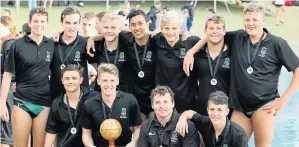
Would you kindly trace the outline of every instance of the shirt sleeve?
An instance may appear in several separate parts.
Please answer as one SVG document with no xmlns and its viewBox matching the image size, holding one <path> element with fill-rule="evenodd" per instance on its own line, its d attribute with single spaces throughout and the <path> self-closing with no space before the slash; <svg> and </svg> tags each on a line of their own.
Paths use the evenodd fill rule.
<svg viewBox="0 0 299 147">
<path fill-rule="evenodd" d="M 196 129 L 200 131 L 201 133 L 203 130 L 210 121 L 208 117 L 207 116 L 203 116 L 197 113 L 195 114 L 194 114 L 191 120 L 195 125 Z"/>
<path fill-rule="evenodd" d="M 5 58 L 4 71 L 6 72 L 15 73 L 15 67 L 16 55 L 17 57 L 16 52 L 16 43 L 14 42 L 11 46 L 8 53 Z"/>
<path fill-rule="evenodd" d="M 187 133 L 187 135 L 183 138 L 183 142 L 182 143 L 183 147 L 200 147 L 200 140 L 199 135 L 195 126 L 194 123 L 193 123 L 189 121 L 188 122 L 188 127 L 189 133 Z"/>
<path fill-rule="evenodd" d="M 146 130 L 147 125 L 144 123 L 142 124 L 144 125 L 141 125 L 140 133 L 137 145 L 137 147 L 150 147 L 150 144 L 148 140 L 149 136 L 148 138 L 148 134 Z"/>
<path fill-rule="evenodd" d="M 248 138 L 246 134 L 245 135 L 245 131 L 243 135 L 243 133 L 239 136 L 234 139 L 235 142 L 233 144 L 234 147 L 248 147 Z"/>
<path fill-rule="evenodd" d="M 58 112 L 53 110 L 53 104 L 52 106 L 49 113 L 47 122 L 46 127 L 46 132 L 53 134 L 56 134 L 57 132 L 57 123 L 56 119 L 55 115 L 56 117 L 55 113 Z"/>
<path fill-rule="evenodd" d="M 81 109 L 81 118 L 80 116 L 81 120 L 81 123 L 82 127 L 86 129 L 90 129 L 92 128 L 91 124 L 92 118 L 89 113 L 87 109 L 88 107 L 85 105 L 88 103 L 84 103 Z"/>
<path fill-rule="evenodd" d="M 277 50 L 278 57 L 282 65 L 285 66 L 288 71 L 294 71 L 299 65 L 299 61 L 298 57 L 293 51 L 288 44 L 287 41 L 283 40 L 284 39 L 279 38 L 278 42 L 275 47 Z"/>
<path fill-rule="evenodd" d="M 226 45 L 227 44 L 229 46 L 231 46 L 234 42 L 236 38 L 238 33 L 241 31 L 244 31 L 240 29 L 240 30 L 231 31 L 227 32 L 226 33 L 224 37 L 224 41 Z"/>
<path fill-rule="evenodd" d="M 142 121 L 142 120 L 138 104 L 136 99 L 132 94 L 133 99 L 132 97 L 132 100 L 130 108 L 130 125 L 133 126 L 137 126 L 141 125 Z"/>
</svg>

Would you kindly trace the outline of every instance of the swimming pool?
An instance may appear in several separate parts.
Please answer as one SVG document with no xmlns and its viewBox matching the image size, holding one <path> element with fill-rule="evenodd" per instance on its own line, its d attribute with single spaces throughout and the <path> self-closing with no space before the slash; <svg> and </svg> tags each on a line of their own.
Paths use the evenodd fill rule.
<svg viewBox="0 0 299 147">
<path fill-rule="evenodd" d="M 299 94 L 298 89 L 296 93 L 291 99 L 290 99 L 285 107 L 281 110 L 277 116 L 276 120 L 274 136 L 273 140 L 272 145 L 271 147 L 299 147 Z M 288 87 L 292 77 L 292 72 L 288 72 L 286 69 L 282 69 L 280 77 L 279 86 L 279 92 L 281 96 Z M 249 143 L 249 147 L 254 147 L 254 141 L 253 136 L 252 136 Z"/>
</svg>

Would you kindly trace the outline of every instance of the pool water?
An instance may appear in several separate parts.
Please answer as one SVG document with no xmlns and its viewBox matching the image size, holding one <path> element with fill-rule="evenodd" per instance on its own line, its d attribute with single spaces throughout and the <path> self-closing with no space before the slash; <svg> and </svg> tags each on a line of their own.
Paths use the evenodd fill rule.
<svg viewBox="0 0 299 147">
<path fill-rule="evenodd" d="M 290 99 L 286 105 L 278 114 L 276 119 L 275 130 L 272 145 L 271 147 L 299 147 L 299 92 L 298 89 L 294 96 Z M 280 77 L 279 86 L 279 91 L 280 95 L 282 95 L 286 89 L 287 89 L 292 78 L 292 72 L 288 72 L 286 69 L 282 69 Z M 254 141 L 253 136 L 252 136 L 249 143 L 249 147 L 254 147 Z"/>
</svg>

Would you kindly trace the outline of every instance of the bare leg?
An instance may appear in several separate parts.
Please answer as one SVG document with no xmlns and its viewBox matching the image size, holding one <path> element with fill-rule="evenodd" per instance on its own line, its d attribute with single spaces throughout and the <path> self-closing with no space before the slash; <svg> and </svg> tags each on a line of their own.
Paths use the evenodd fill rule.
<svg viewBox="0 0 299 147">
<path fill-rule="evenodd" d="M 46 133 L 45 128 L 46 128 L 46 124 L 49 112 L 50 107 L 44 107 L 44 110 L 37 115 L 39 116 L 36 116 L 33 120 L 33 138 L 34 138 L 33 142 L 33 146 L 36 147 L 40 147 L 44 146 L 45 137 Z"/>
<path fill-rule="evenodd" d="M 284 23 L 284 18 L 286 14 L 286 6 L 282 6 L 281 9 L 281 15 L 280 22 L 283 23 Z"/>
<path fill-rule="evenodd" d="M 12 114 L 12 124 L 14 140 L 14 146 L 19 147 L 27 147 L 28 143 L 29 140 L 28 140 L 30 133 L 32 125 L 32 119 L 30 115 L 27 112 L 20 108 L 14 105 L 13 107 Z"/>
<path fill-rule="evenodd" d="M 269 114 L 268 115 L 268 111 L 260 109 L 259 109 L 253 114 L 252 118 L 252 122 L 254 133 L 255 146 L 258 147 L 271 147 L 271 143 L 273 138 L 275 123 L 275 119 L 274 112 Z"/>
<path fill-rule="evenodd" d="M 281 24 L 278 22 L 280 22 L 281 14 L 281 6 L 276 6 L 276 25 L 277 25 Z"/>
<path fill-rule="evenodd" d="M 248 137 L 249 140 L 251 136 L 252 135 L 253 129 L 251 121 L 251 119 L 250 119 L 243 114 L 244 113 L 236 110 L 234 110 L 232 114 L 231 121 L 232 121 L 241 126 L 245 131 Z"/>
</svg>

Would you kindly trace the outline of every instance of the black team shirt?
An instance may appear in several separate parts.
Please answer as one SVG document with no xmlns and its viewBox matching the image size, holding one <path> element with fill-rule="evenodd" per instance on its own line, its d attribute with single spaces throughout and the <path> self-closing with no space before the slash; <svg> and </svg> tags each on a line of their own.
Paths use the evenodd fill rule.
<svg viewBox="0 0 299 147">
<path fill-rule="evenodd" d="M 74 123 L 75 127 L 77 131 L 76 134 L 71 134 L 71 128 L 73 127 L 71 121 L 69 114 L 68 107 L 67 103 L 64 100 L 64 94 L 55 99 L 52 104 L 49 114 L 46 127 L 46 132 L 50 133 L 51 134 L 57 134 L 57 147 L 84 147 L 82 140 L 82 136 L 81 115 L 81 108 L 84 103 L 87 99 L 98 98 L 99 98 L 100 94 L 94 91 L 90 91 L 86 88 L 82 88 L 82 96 L 80 100 L 77 105 L 77 113 L 76 120 Z M 74 122 L 75 114 L 75 109 L 71 107 L 70 109 L 72 118 Z"/>
<path fill-rule="evenodd" d="M 175 95 L 174 100 L 175 98 L 175 106 L 178 112 L 181 113 L 186 110 L 190 110 L 190 109 L 194 110 L 194 101 L 196 97 L 197 82 L 194 75 L 192 75 L 189 77 L 184 73 L 183 68 L 183 62 L 186 52 L 196 44 L 200 39 L 200 38 L 192 36 L 187 39 L 188 40 L 182 41 L 180 38 L 173 47 L 170 46 L 164 36 L 160 33 L 155 35 L 153 39 L 155 40 L 156 49 L 157 53 L 156 70 L 156 85 L 165 85 L 170 87 L 174 91 Z"/>
<path fill-rule="evenodd" d="M 161 144 L 164 147 L 199 147 L 200 145 L 200 141 L 199 136 L 194 124 L 190 121 L 187 122 L 189 132 L 183 137 L 175 130 L 180 116 L 175 109 L 174 110 L 170 119 L 166 124 L 165 127 L 158 121 L 157 117 L 151 118 L 150 118 L 142 123 L 138 142 L 137 147 L 160 147 Z"/>
<path fill-rule="evenodd" d="M 15 73 L 15 80 L 17 84 L 16 92 L 13 94 L 17 98 L 35 104 L 50 107 L 52 101 L 50 91 L 49 75 L 50 71 L 50 64 L 53 56 L 54 50 L 54 41 L 48 38 L 44 37 L 42 41 L 38 46 L 27 34 L 25 36 L 18 39 L 11 45 L 11 49 L 9 51 L 8 57 L 6 61 L 4 71 L 6 72 Z"/>
<path fill-rule="evenodd" d="M 145 50 L 145 45 L 140 46 L 135 41 L 135 39 L 132 33 L 130 32 L 123 32 L 118 36 L 120 36 L 120 40 L 123 47 L 124 47 L 128 57 L 129 68 L 131 80 L 130 85 L 129 92 L 133 94 L 137 99 L 140 109 L 141 112 L 146 114 L 152 111 L 153 111 L 151 107 L 150 95 L 151 91 L 155 88 L 155 82 L 156 60 L 156 50 L 154 42 L 150 37 L 148 42 L 146 52 L 144 52 Z M 141 71 L 138 64 L 134 46 L 135 43 L 136 43 L 137 53 L 139 57 L 140 64 L 144 73 L 144 77 L 142 78 L 138 77 L 138 73 Z M 145 57 L 143 67 L 142 64 L 143 60 L 143 56 Z"/>
<path fill-rule="evenodd" d="M 207 44 L 205 44 L 199 51 L 199 52 L 194 55 L 194 72 L 199 82 L 198 91 L 198 99 L 196 99 L 196 104 L 195 111 L 200 114 L 207 116 L 207 104 L 209 96 L 212 92 L 217 91 L 221 91 L 225 93 L 227 95 L 229 94 L 230 76 L 230 50 L 228 49 L 224 51 L 223 52 L 219 61 L 217 72 L 215 76 L 216 81 L 217 79 L 217 84 L 212 86 L 210 82 L 213 77 L 211 75 L 208 60 L 208 53 L 206 50 Z M 215 70 L 215 66 L 220 54 L 213 60 L 210 56 L 213 73 Z"/>
<path fill-rule="evenodd" d="M 62 38 L 63 32 L 60 36 L 60 38 L 59 42 L 55 42 L 55 51 L 53 59 L 51 65 L 51 80 L 50 78 L 51 85 L 51 89 L 52 97 L 53 99 L 59 96 L 63 93 L 65 92 L 64 88 L 61 81 L 61 69 L 60 67 L 62 63 L 60 57 L 62 53 L 62 57 L 64 61 L 65 59 L 65 66 L 72 64 L 80 65 L 84 70 L 82 86 L 87 87 L 88 89 L 89 85 L 88 72 L 87 62 L 90 58 L 86 53 L 86 47 L 87 39 L 89 38 L 85 38 L 79 35 L 77 35 L 76 39 L 72 42 L 67 45 L 62 39 Z"/>
<path fill-rule="evenodd" d="M 244 30 L 240 30 L 231 32 L 227 32 L 225 39 L 226 44 L 230 45 L 231 53 L 231 80 L 230 97 L 229 101 L 232 108 L 240 111 L 250 112 L 248 111 L 254 111 L 259 108 L 263 105 L 276 98 L 280 97 L 278 90 L 278 80 L 282 66 L 285 66 L 288 71 L 292 71 L 299 66 L 299 60 L 296 54 L 291 49 L 286 41 L 279 37 L 272 35 L 268 30 L 264 29 L 267 34 L 266 38 L 262 40 L 251 68 L 255 69 L 252 74 L 247 74 L 247 68 L 249 67 L 249 63 L 247 58 L 248 50 L 250 49 L 251 59 L 252 59 L 255 48 L 258 43 L 254 44 L 255 45 L 250 44 L 250 48 L 248 46 L 248 41 L 249 37 L 248 33 Z"/>
<path fill-rule="evenodd" d="M 196 128 L 201 134 L 206 147 L 248 147 L 248 138 L 243 128 L 231 121 L 227 119 L 226 118 L 226 123 L 225 127 L 219 136 L 216 139 L 215 132 L 213 125 L 210 120 L 209 117 L 200 115 L 201 114 L 194 114 L 191 121 L 195 124 Z"/>
<path fill-rule="evenodd" d="M 96 63 L 98 67 L 101 63 L 109 63 L 113 64 L 118 68 L 119 72 L 119 78 L 120 82 L 118 86 L 119 90 L 122 91 L 127 92 L 128 90 L 129 80 L 128 72 L 127 67 L 128 69 L 127 61 L 127 57 L 126 52 L 125 52 L 123 47 L 119 44 L 118 47 L 118 49 L 116 49 L 111 52 L 107 49 L 104 47 L 105 39 L 104 39 L 100 41 L 95 41 L 95 45 L 96 53 L 95 51 L 94 56 L 90 62 L 91 63 Z M 98 89 L 100 88 L 97 84 L 95 89 L 99 90 Z M 106 49 L 109 61 L 107 58 L 105 51 Z"/>
<path fill-rule="evenodd" d="M 104 139 L 101 135 L 99 130 L 101 123 L 105 120 L 104 115 L 102 104 L 103 103 L 105 108 L 106 114 L 106 118 L 108 116 L 119 121 L 122 127 L 122 132 L 119 138 L 115 140 L 115 146 L 124 146 L 128 144 L 131 140 L 132 136 L 132 132 L 130 127 L 137 126 L 141 125 L 142 121 L 138 104 L 135 97 L 131 94 L 125 93 L 118 90 L 114 103 L 110 109 L 103 101 L 101 97 L 96 99 L 92 99 L 86 100 L 82 108 L 81 115 L 82 119 L 81 124 L 83 128 L 87 129 L 91 129 L 93 141 L 95 146 L 100 147 L 108 146 L 108 141 Z"/>
</svg>

